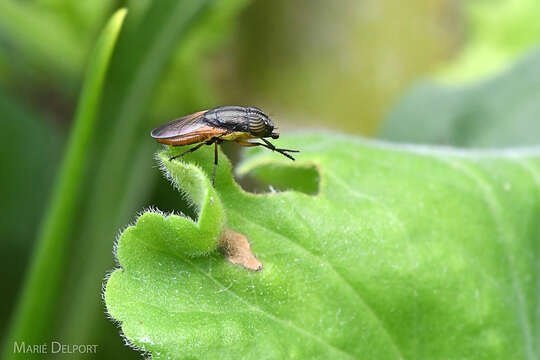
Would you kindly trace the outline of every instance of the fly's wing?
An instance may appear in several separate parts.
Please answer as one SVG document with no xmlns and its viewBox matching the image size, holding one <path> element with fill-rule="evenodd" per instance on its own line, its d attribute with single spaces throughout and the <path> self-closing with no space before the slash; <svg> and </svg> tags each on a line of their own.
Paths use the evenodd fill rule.
<svg viewBox="0 0 540 360">
<path fill-rule="evenodd" d="M 195 132 L 203 127 L 207 126 L 207 125 L 202 118 L 204 114 L 208 111 L 206 110 L 194 113 L 171 121 L 165 124 L 154 129 L 151 133 L 151 137 L 158 139 L 172 138 Z"/>
</svg>

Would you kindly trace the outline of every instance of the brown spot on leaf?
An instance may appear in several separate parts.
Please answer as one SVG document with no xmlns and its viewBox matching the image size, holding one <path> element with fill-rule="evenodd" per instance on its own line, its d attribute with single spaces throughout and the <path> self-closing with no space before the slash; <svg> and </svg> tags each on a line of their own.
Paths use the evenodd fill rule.
<svg viewBox="0 0 540 360">
<path fill-rule="evenodd" d="M 242 266 L 249 270 L 258 271 L 262 269 L 263 265 L 252 253 L 247 237 L 242 234 L 226 228 L 222 233 L 220 238 L 219 245 L 220 248 L 224 254 L 226 260 L 233 264 Z"/>
</svg>

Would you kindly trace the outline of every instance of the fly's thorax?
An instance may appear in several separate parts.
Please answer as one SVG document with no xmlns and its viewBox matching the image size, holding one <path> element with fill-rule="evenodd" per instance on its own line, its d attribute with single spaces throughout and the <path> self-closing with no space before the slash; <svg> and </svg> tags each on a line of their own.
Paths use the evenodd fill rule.
<svg viewBox="0 0 540 360">
<path fill-rule="evenodd" d="M 207 111 L 204 115 L 204 119 L 209 125 L 235 132 L 240 131 L 249 132 L 249 128 L 247 120 L 247 115 L 246 108 L 238 106 L 222 106 Z"/>
<path fill-rule="evenodd" d="M 254 137 L 266 137 L 271 136 L 274 128 L 274 125 L 269 117 L 259 109 L 255 107 L 227 106 L 222 106 L 207 111 L 204 115 L 204 119 L 209 125 L 228 130 L 232 132 L 245 132 L 250 134 Z"/>
<path fill-rule="evenodd" d="M 259 109 L 255 107 L 248 107 L 246 113 L 249 131 L 253 135 L 257 137 L 264 137 L 271 136 L 274 126 L 270 118 L 263 112 Z"/>
</svg>

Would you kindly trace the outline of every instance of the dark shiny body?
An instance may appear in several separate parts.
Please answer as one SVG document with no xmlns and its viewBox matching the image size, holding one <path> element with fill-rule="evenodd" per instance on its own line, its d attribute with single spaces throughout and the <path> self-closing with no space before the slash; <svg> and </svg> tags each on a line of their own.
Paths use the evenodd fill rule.
<svg viewBox="0 0 540 360">
<path fill-rule="evenodd" d="M 203 114 L 203 119 L 207 124 L 218 127 L 227 129 L 233 132 L 244 132 L 249 133 L 256 137 L 271 137 L 274 129 L 274 125 L 269 117 L 259 109 L 255 107 L 227 106 L 223 106 L 209 110 Z"/>
<path fill-rule="evenodd" d="M 234 141 L 243 146 L 262 146 L 278 152 L 292 160 L 296 160 L 287 152 L 298 152 L 298 150 L 281 149 L 276 147 L 264 138 L 269 137 L 275 139 L 279 138 L 279 133 L 274 132 L 274 125 L 269 117 L 262 111 L 255 107 L 229 106 L 222 106 L 208 110 L 202 111 L 173 120 L 153 130 L 150 135 L 161 143 L 176 146 L 199 144 L 194 147 L 169 159 L 172 160 L 199 149 L 203 144 L 210 145 L 215 144 L 215 163 L 212 183 L 214 183 L 218 159 L 217 144 L 226 141 Z M 256 138 L 261 139 L 263 143 L 247 141 Z"/>
</svg>

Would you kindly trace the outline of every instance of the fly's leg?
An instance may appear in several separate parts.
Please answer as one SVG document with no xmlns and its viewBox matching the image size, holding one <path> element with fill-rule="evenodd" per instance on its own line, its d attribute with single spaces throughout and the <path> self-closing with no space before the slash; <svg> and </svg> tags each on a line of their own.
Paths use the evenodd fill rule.
<svg viewBox="0 0 540 360">
<path fill-rule="evenodd" d="M 205 144 L 206 143 L 200 143 L 194 147 L 180 154 L 169 158 L 169 161 L 171 161 L 175 159 L 183 156 L 188 153 L 194 152 L 195 151 Z"/>
<path fill-rule="evenodd" d="M 215 183 L 215 178 L 216 170 L 218 163 L 218 150 L 217 146 L 221 141 L 219 138 L 224 135 L 220 135 L 219 137 L 212 138 L 211 140 L 203 142 L 184 152 L 178 155 L 169 158 L 169 162 L 175 159 L 183 156 L 188 153 L 194 152 L 195 151 L 204 145 L 210 145 L 214 144 L 215 145 L 214 154 L 215 155 L 212 182 L 213 187 Z"/>
<path fill-rule="evenodd" d="M 213 172 L 212 181 L 212 186 L 215 186 L 215 178 L 216 170 L 218 163 L 218 141 L 215 141 L 214 144 L 215 148 L 214 149 L 214 155 L 215 155 Z"/>
<path fill-rule="evenodd" d="M 230 133 L 228 132 L 225 133 L 211 139 L 210 141 L 206 142 L 206 144 L 210 145 L 214 144 L 215 145 L 214 152 L 214 163 L 212 181 L 212 185 L 215 186 L 215 179 L 216 171 L 218 163 L 218 144 L 222 143 L 223 141 L 221 138 L 226 135 Z"/>
<path fill-rule="evenodd" d="M 294 161 L 296 159 L 287 153 L 288 152 L 299 152 L 299 150 L 293 150 L 289 149 L 277 148 L 271 143 L 262 137 L 261 140 L 265 142 L 264 143 L 254 142 L 241 141 L 237 141 L 240 145 L 249 147 L 252 146 L 262 146 L 269 149 L 273 151 L 276 151 L 288 158 Z"/>
<path fill-rule="evenodd" d="M 266 143 L 267 147 L 273 151 L 276 151 L 282 154 L 283 155 L 288 157 L 294 161 L 295 159 L 285 152 L 289 152 L 297 153 L 301 152 L 298 150 L 294 150 L 281 148 L 277 148 L 271 143 L 267 140 L 263 138 L 261 138 L 262 141 Z"/>
</svg>

